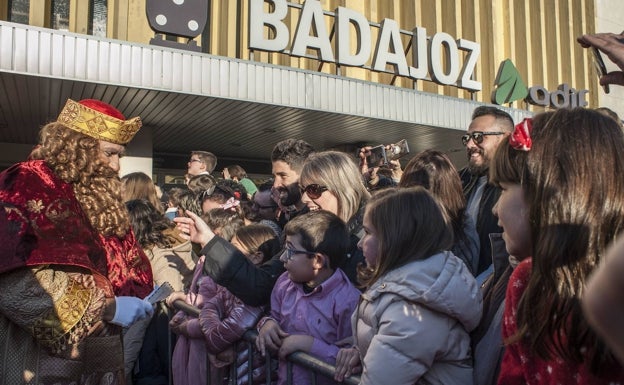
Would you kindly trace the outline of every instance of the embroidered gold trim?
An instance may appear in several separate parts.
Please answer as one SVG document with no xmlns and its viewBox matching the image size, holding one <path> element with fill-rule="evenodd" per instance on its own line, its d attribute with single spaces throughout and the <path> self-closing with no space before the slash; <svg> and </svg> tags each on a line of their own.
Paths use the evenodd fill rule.
<svg viewBox="0 0 624 385">
<path fill-rule="evenodd" d="M 51 346 L 76 326 L 83 316 L 91 300 L 91 291 L 72 279 L 69 279 L 69 286 L 65 288 L 65 292 L 63 296 L 54 302 L 54 311 L 43 316 L 33 325 L 33 333 L 42 341 L 49 341 Z"/>
<path fill-rule="evenodd" d="M 117 144 L 124 145 L 131 140 L 142 125 L 140 117 L 136 117 L 128 120 L 123 121 L 102 113 L 70 99 L 68 101 L 58 117 L 57 121 L 65 125 L 69 128 L 94 138 Z"/>
</svg>

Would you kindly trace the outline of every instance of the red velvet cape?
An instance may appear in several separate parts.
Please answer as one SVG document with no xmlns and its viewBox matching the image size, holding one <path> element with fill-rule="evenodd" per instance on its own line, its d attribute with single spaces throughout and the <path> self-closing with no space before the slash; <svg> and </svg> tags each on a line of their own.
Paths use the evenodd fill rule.
<svg viewBox="0 0 624 385">
<path fill-rule="evenodd" d="M 20 267 L 48 264 L 73 265 L 88 269 L 108 277 L 116 296 L 127 295 L 143 298 L 153 289 L 153 279 L 149 261 L 137 243 L 131 230 L 123 239 L 115 237 L 104 237 L 94 230 L 76 198 L 71 185 L 60 180 L 42 160 L 35 160 L 16 164 L 0 174 L 0 274 Z"/>
</svg>

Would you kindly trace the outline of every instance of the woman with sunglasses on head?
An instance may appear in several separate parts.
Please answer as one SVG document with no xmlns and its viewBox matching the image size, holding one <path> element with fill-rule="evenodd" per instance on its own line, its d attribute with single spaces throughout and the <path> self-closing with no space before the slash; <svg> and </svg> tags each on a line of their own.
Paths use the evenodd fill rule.
<svg viewBox="0 0 624 385">
<path fill-rule="evenodd" d="M 503 189 L 494 210 L 504 230 L 507 251 L 522 260 L 513 271 L 507 286 L 502 328 L 505 348 L 498 384 L 615 384 L 624 382 L 624 370 L 603 342 L 589 326 L 581 308 L 581 300 L 585 294 L 587 279 L 602 262 L 608 246 L 624 228 L 624 135 L 615 120 L 589 109 L 558 109 L 543 123 L 518 125 L 508 141 L 496 151 L 491 166 L 491 179 Z M 515 175 L 515 183 L 508 175 Z"/>
<path fill-rule="evenodd" d="M 351 241 L 351 245 L 347 257 L 340 266 L 350 280 L 357 285 L 357 266 L 364 261 L 362 252 L 358 249 L 357 244 L 362 236 L 362 219 L 365 205 L 370 196 L 363 181 L 362 176 L 354 159 L 345 153 L 336 151 L 325 151 L 311 154 L 305 162 L 301 172 L 299 181 L 302 191 L 302 202 L 306 204 L 310 211 L 325 210 L 332 212 L 343 220 L 347 225 Z"/>
</svg>

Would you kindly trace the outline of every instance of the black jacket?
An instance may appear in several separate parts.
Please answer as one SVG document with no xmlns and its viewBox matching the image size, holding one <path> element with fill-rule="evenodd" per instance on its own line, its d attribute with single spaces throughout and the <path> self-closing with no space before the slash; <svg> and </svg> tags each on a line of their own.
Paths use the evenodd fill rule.
<svg viewBox="0 0 624 385">
<path fill-rule="evenodd" d="M 483 315 L 479 325 L 471 334 L 472 349 L 474 360 L 473 373 L 474 385 L 496 385 L 504 352 L 504 345 L 502 337 L 502 327 L 504 307 L 504 301 L 507 287 L 513 268 L 510 264 L 502 234 L 491 234 L 490 236 L 493 253 L 492 255 L 493 271 L 482 285 L 483 303 Z"/>
<path fill-rule="evenodd" d="M 237 297 L 250 306 L 261 306 L 269 303 L 272 289 L 278 277 L 285 271 L 283 262 L 281 262 L 279 253 L 260 266 L 256 266 L 229 242 L 216 235 L 201 251 L 201 255 L 205 255 L 204 272 L 218 284 L 225 287 Z"/>
<path fill-rule="evenodd" d="M 225 287 L 237 297 L 250 306 L 262 306 L 270 303 L 271 291 L 278 277 L 285 271 L 284 264 L 280 260 L 281 252 L 260 266 L 256 266 L 229 242 L 220 237 L 216 236 L 201 250 L 200 255 L 205 255 L 204 272 L 218 284 Z M 363 205 L 356 216 L 347 224 L 350 234 L 351 247 L 347 257 L 343 262 L 340 267 L 351 281 L 356 285 L 356 266 L 364 261 L 363 252 L 356 247 L 361 235 L 361 219 L 363 215 Z"/>
<path fill-rule="evenodd" d="M 479 205 L 476 227 L 479 236 L 480 244 L 480 248 L 478 269 L 475 276 L 487 269 L 492 262 L 492 250 L 489 237 L 490 233 L 502 233 L 503 229 L 497 224 L 499 219 L 492 214 L 492 209 L 498 200 L 500 193 L 500 189 L 492 184 L 487 183 L 484 188 L 482 196 Z M 478 180 L 481 175 L 473 175 L 465 168 L 460 171 L 460 173 L 465 197 L 467 202 L 475 187 Z"/>
</svg>

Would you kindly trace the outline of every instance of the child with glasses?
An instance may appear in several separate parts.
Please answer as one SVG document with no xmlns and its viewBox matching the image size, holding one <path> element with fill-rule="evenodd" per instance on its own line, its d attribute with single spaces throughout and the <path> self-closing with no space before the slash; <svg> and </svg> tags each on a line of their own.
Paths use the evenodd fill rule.
<svg viewBox="0 0 624 385">
<path fill-rule="evenodd" d="M 279 354 L 278 384 L 285 384 L 287 380 L 287 364 L 285 358 L 290 354 L 296 351 L 306 352 L 329 364 L 334 365 L 340 342 L 352 336 L 350 318 L 356 306 L 360 293 L 351 283 L 344 273 L 337 267 L 345 257 L 349 247 L 349 235 L 345 223 L 337 216 L 327 211 L 314 211 L 297 217 L 288 222 L 284 230 L 285 238 L 285 246 L 281 258 L 286 270 L 278 279 L 272 291 L 270 317 L 263 318 L 258 324 L 259 333 L 256 344 L 263 356 L 267 350 Z M 311 372 L 294 365 L 292 383 L 303 385 L 312 383 Z M 333 383 L 329 378 L 318 378 L 316 384 Z"/>
</svg>

